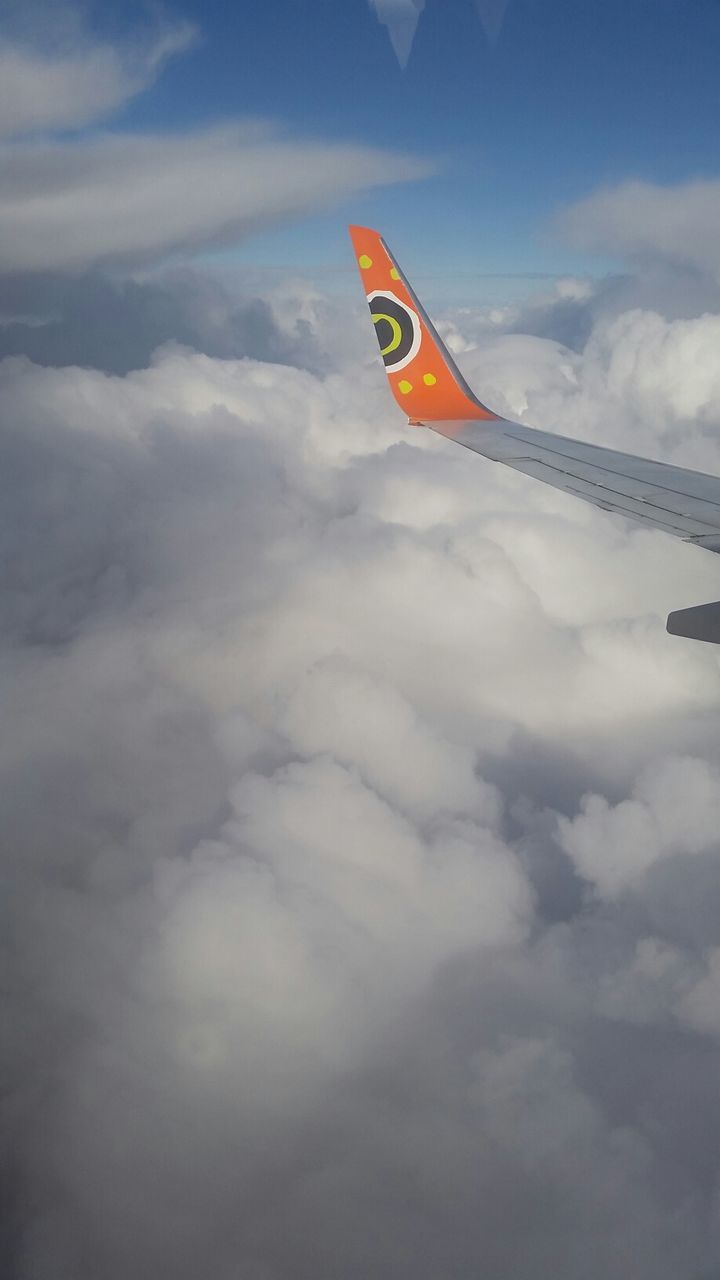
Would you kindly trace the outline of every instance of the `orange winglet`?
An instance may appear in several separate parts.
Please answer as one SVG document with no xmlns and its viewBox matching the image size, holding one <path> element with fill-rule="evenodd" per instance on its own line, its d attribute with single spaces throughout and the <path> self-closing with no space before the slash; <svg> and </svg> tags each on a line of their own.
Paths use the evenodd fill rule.
<svg viewBox="0 0 720 1280">
<path fill-rule="evenodd" d="M 414 425 L 434 421 L 482 419 L 494 420 L 498 417 L 478 400 L 466 382 L 422 306 L 379 233 L 365 227 L 351 226 L 349 230 L 390 386 L 395 399 Z"/>
</svg>

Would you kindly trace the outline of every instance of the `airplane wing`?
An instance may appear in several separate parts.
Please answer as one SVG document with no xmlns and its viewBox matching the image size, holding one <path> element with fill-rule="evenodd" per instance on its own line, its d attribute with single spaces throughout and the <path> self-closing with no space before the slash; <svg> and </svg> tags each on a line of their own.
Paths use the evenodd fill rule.
<svg viewBox="0 0 720 1280">
<path fill-rule="evenodd" d="M 391 390 L 412 425 L 424 425 L 465 447 L 609 511 L 670 534 L 711 551 L 720 552 L 720 477 L 653 461 L 512 422 L 494 413 L 474 395 L 379 232 L 353 225 L 350 233 Z M 676 611 L 667 618 L 670 633 L 720 644 L 720 603 Z"/>
</svg>

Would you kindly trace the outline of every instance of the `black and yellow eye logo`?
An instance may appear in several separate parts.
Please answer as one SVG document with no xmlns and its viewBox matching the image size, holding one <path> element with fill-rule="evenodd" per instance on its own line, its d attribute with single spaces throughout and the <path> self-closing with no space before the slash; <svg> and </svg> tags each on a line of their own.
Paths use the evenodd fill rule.
<svg viewBox="0 0 720 1280">
<path fill-rule="evenodd" d="M 393 371 L 398 371 L 406 366 L 418 352 L 421 340 L 421 330 L 418 316 L 390 292 L 377 291 L 368 295 L 368 301 L 385 367 Z"/>
</svg>

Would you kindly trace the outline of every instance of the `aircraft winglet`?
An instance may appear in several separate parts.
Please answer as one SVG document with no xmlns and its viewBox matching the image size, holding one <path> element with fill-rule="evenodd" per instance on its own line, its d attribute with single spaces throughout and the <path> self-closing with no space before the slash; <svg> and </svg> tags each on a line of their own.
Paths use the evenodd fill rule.
<svg viewBox="0 0 720 1280">
<path fill-rule="evenodd" d="M 390 386 L 397 402 L 413 423 L 484 419 L 497 421 L 497 416 L 478 400 L 466 382 L 409 283 L 378 232 L 365 227 L 351 226 L 349 230 Z"/>
<path fill-rule="evenodd" d="M 524 473 L 602 509 L 655 528 L 713 552 L 720 553 L 720 476 L 689 470 L 503 419 L 483 405 L 468 386 L 413 290 L 378 232 L 353 225 L 350 232 L 391 390 L 412 423 L 426 426 L 472 451 Z M 720 644 L 720 602 L 672 611 L 667 620 L 667 631 L 673 635 Z"/>
</svg>

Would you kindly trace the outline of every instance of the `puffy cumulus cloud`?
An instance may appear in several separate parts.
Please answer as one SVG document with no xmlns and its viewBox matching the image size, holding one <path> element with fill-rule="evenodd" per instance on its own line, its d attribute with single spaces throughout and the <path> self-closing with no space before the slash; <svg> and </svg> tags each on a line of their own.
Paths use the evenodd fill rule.
<svg viewBox="0 0 720 1280">
<path fill-rule="evenodd" d="M 188 23 L 165 24 L 120 46 L 95 41 L 83 31 L 76 12 L 69 8 L 62 14 L 63 20 L 56 11 L 48 24 L 46 13 L 37 14 L 38 20 L 21 38 L 6 35 L 0 42 L 0 137 L 12 137 L 44 130 L 55 131 L 83 126 L 111 113 L 151 84 L 168 58 L 186 49 L 195 40 L 195 29 Z"/>
<path fill-rule="evenodd" d="M 320 370 L 324 358 L 315 339 L 313 324 L 319 308 L 326 315 L 329 304 L 305 281 L 281 282 L 273 289 L 260 291 L 257 280 L 229 267 L 216 271 L 186 266 L 124 276 L 93 271 L 67 275 L 56 272 L 11 273 L 0 277 L 3 312 L 0 316 L 0 356 L 25 355 L 41 365 L 80 365 L 118 374 L 147 367 L 156 348 L 171 341 L 220 358 L 245 356 Z"/>
<path fill-rule="evenodd" d="M 717 278 L 720 262 L 716 230 L 720 206 L 720 183 L 709 179 L 668 186 L 638 181 L 625 182 L 616 187 L 600 190 L 564 211 L 558 219 L 558 229 L 577 246 L 646 261 L 663 261 L 711 273 Z"/>
<path fill-rule="evenodd" d="M 461 811 L 495 811 L 495 799 L 475 776 L 473 751 L 448 744 L 417 716 L 410 704 L 391 686 L 382 681 L 372 681 L 340 660 L 328 659 L 311 670 L 289 705 L 284 727 L 291 739 L 313 752 L 331 751 L 335 758 L 359 764 L 381 793 L 388 789 L 388 797 L 402 808 L 427 817 L 448 806 Z"/>
<path fill-rule="evenodd" d="M 6 144 L 0 157 L 5 177 L 0 201 L 1 269 L 7 271 L 78 269 L 99 263 L 148 261 L 176 252 L 231 244 L 265 224 L 320 208 L 325 204 L 370 187 L 422 177 L 430 170 L 420 161 L 362 146 L 285 140 L 265 126 L 232 124 L 184 135 L 110 135 L 79 141 Z"/>
<path fill-rule="evenodd" d="M 601 796 L 585 797 L 582 813 L 572 820 L 562 819 L 560 829 L 562 843 L 581 874 L 595 885 L 601 894 L 612 897 L 635 885 L 658 860 L 680 854 L 694 854 L 720 846 L 720 775 L 703 760 L 670 757 L 647 769 L 638 779 L 631 798 L 612 806 Z"/>
<path fill-rule="evenodd" d="M 509 416 L 552 426 L 566 435 L 579 435 L 635 453 L 659 456 L 700 469 L 720 471 L 716 442 L 720 411 L 715 353 L 718 339 L 718 314 L 668 318 L 658 310 L 636 305 L 629 284 L 625 309 L 619 312 L 615 301 L 593 295 L 585 302 L 580 323 L 590 323 L 590 333 L 579 351 L 567 347 L 548 332 L 541 339 L 517 331 L 528 312 L 541 318 L 541 306 L 508 316 L 508 333 L 478 326 L 476 342 L 464 359 L 472 374 L 486 386 L 488 399 Z M 546 310 L 552 315 L 556 306 L 552 299 Z"/>
<path fill-rule="evenodd" d="M 459 308 L 445 314 L 442 333 L 453 350 L 461 352 L 475 346 L 489 336 L 508 333 L 552 339 L 574 352 L 582 352 L 600 323 L 606 323 L 634 310 L 656 313 L 669 321 L 681 319 L 694 320 L 706 313 L 716 315 L 720 309 L 720 284 L 705 272 L 678 264 L 654 260 L 636 271 L 595 277 L 560 277 L 551 286 L 517 302 L 477 309 Z"/>
<path fill-rule="evenodd" d="M 122 1276 L 368 1277 L 512 1276 L 700 1280 L 717 1260 L 718 1043 L 718 651 L 665 635 L 664 612 L 718 594 L 713 557 L 611 518 L 400 422 L 386 393 L 365 311 L 292 284 L 268 300 L 274 343 L 261 360 L 166 343 L 147 366 L 124 373 L 39 365 L 17 355 L 1 363 L 2 689 L 3 901 L 8 905 L 5 1057 L 8 1275 L 21 1280 L 118 1280 Z M 508 333 L 454 316 L 464 368 L 489 398 L 543 424 L 713 468 L 719 390 L 709 368 L 715 320 L 665 320 L 639 309 L 598 320 L 582 352 L 545 337 Z M 178 295 L 200 289 L 196 275 L 172 278 Z"/>
</svg>

